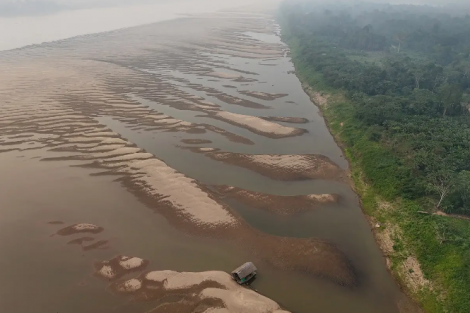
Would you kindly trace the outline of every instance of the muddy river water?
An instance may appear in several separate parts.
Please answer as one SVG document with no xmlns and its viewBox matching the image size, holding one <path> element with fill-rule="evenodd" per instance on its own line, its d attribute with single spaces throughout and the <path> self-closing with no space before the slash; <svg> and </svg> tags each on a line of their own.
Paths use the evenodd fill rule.
<svg viewBox="0 0 470 313">
<path fill-rule="evenodd" d="M 278 27 L 270 13 L 244 11 L 203 15 L 88 36 L 0 53 L 0 254 L 0 312 L 205 312 L 220 311 L 241 312 L 236 295 L 243 292 L 208 275 L 196 282 L 173 288 L 170 274 L 150 285 L 149 271 L 183 272 L 230 271 L 247 261 L 257 264 L 259 274 L 252 287 L 287 311 L 332 313 L 345 312 L 375 313 L 416 312 L 413 304 L 405 297 L 391 277 L 355 194 L 348 184 L 348 164 L 329 132 L 323 119 L 295 76 L 288 49 L 280 40 Z M 222 295 L 224 289 L 235 290 L 234 294 Z M 276 308 L 270 307 L 259 312 L 275 312 Z M 121 259 L 121 269 L 112 268 Z"/>
</svg>

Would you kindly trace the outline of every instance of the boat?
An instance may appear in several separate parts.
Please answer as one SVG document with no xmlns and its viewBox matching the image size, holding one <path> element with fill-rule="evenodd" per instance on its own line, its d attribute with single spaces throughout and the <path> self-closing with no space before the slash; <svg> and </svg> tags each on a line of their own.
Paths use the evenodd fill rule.
<svg viewBox="0 0 470 313">
<path fill-rule="evenodd" d="M 248 284 L 256 277 L 257 273 L 257 269 L 255 265 L 251 262 L 246 262 L 246 263 L 242 265 L 236 269 L 231 273 L 232 277 L 239 285 Z"/>
</svg>

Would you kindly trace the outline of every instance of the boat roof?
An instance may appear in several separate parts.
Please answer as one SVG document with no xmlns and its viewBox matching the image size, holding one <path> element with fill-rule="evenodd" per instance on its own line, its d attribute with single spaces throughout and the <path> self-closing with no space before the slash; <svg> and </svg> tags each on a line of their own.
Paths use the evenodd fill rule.
<svg viewBox="0 0 470 313">
<path fill-rule="evenodd" d="M 247 277 L 247 276 L 256 271 L 258 270 L 252 262 L 246 262 L 246 263 L 242 265 L 233 271 L 232 270 L 232 274 L 236 273 L 240 279 Z"/>
</svg>

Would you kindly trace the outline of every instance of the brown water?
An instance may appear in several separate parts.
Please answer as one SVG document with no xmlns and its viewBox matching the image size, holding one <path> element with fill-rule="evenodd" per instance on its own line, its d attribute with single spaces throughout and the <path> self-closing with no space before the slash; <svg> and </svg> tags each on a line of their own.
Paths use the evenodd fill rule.
<svg viewBox="0 0 470 313">
<path fill-rule="evenodd" d="M 338 203 L 321 206 L 313 211 L 290 216 L 280 216 L 251 208 L 233 200 L 226 200 L 227 204 L 254 228 L 271 235 L 302 238 L 315 237 L 334 243 L 350 260 L 358 276 L 357 286 L 349 288 L 307 275 L 276 269 L 263 263 L 258 264 L 259 278 L 252 284 L 259 292 L 273 299 L 292 312 L 332 312 L 390 313 L 399 312 L 397 304 L 407 301 L 387 271 L 383 257 L 375 242 L 368 224 L 360 209 L 358 198 L 347 184 L 328 180 L 284 181 L 270 179 L 248 169 L 226 164 L 182 148 L 181 139 L 206 139 L 212 142 L 201 146 L 218 148 L 223 151 L 250 154 L 323 154 L 346 170 L 347 162 L 328 131 L 319 111 L 302 89 L 298 78 L 289 72 L 293 70 L 292 61 L 281 53 L 272 57 L 241 56 L 244 43 L 230 51 L 225 45 L 227 40 L 240 36 L 249 46 L 255 43 L 281 51 L 287 50 L 274 33 L 275 27 L 268 16 L 252 15 L 245 26 L 240 17 L 230 19 L 225 15 L 224 21 L 217 16 L 183 19 L 71 40 L 0 54 L 0 60 L 6 64 L 31 58 L 41 60 L 45 55 L 70 60 L 101 60 L 134 71 L 140 80 L 132 82 L 111 73 L 105 81 L 109 92 L 123 95 L 147 108 L 187 122 L 211 125 L 253 141 L 253 145 L 236 143 L 216 132 L 194 133 L 153 129 L 122 113 L 104 112 L 93 108 L 83 113 L 154 155 L 176 170 L 204 184 L 212 185 L 223 184 L 265 193 L 281 195 L 298 195 L 314 193 L 333 193 L 341 195 Z M 45 157 L 49 152 L 31 150 L 0 153 L 0 196 L 1 202 L 0 235 L 0 312 L 145 312 L 153 306 L 151 302 L 131 302 L 107 292 L 106 283 L 93 276 L 93 262 L 108 259 L 120 254 L 133 255 L 149 260 L 151 268 L 184 271 L 221 270 L 229 271 L 251 258 L 249 253 L 221 239 L 190 235 L 182 229 L 170 225 L 165 218 L 151 210 L 108 175 L 94 175 L 101 170 L 70 166 L 80 164 L 72 161 L 42 162 L 34 156 Z M 219 105 L 221 110 L 255 116 L 303 117 L 309 120 L 307 124 L 279 123 L 283 125 L 307 129 L 307 133 L 296 137 L 273 139 L 210 117 L 205 112 L 181 109 L 168 100 L 168 96 L 187 99 L 192 94 Z M 93 223 L 106 229 L 96 237 L 108 241 L 105 249 L 86 251 L 67 243 L 71 238 L 51 235 L 64 226 L 46 224 L 58 220 L 66 225 L 83 222 Z M 249 108 L 224 102 L 215 97 L 214 90 L 241 99 L 250 100 L 269 108 L 263 109 Z M 238 82 L 231 79 L 211 77 L 201 73 L 200 68 L 207 68 L 225 73 L 237 73 L 257 81 Z M 263 100 L 240 94 L 240 89 L 288 95 L 274 100 Z M 194 83 L 213 90 L 204 92 Z M 86 90 L 83 96 L 83 104 L 88 100 Z"/>
</svg>

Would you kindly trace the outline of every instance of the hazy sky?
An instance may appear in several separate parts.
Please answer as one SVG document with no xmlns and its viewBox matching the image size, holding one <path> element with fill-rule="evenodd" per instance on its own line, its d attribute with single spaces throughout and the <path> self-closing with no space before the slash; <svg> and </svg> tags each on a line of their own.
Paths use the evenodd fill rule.
<svg viewBox="0 0 470 313">
<path fill-rule="evenodd" d="M 84 9 L 110 7 L 119 7 L 126 6 L 168 4 L 175 5 L 180 5 L 181 7 L 198 5 L 200 2 L 203 6 L 204 0 L 0 0 L 0 17 L 32 16 L 37 15 L 45 15 L 75 9 Z M 453 3 L 465 4 L 470 6 L 470 0 L 311 0 L 311 1 L 332 3 L 332 1 L 337 3 L 346 2 L 377 2 L 386 3 L 388 2 L 396 4 L 400 3 L 419 4 L 446 5 Z M 258 3 L 270 0 L 217 0 L 220 4 L 234 6 L 250 3 Z M 271 0 L 273 2 L 279 2 L 282 0 Z M 290 1 L 297 1 L 295 0 L 287 0 Z"/>
<path fill-rule="evenodd" d="M 54 3 L 62 6 L 73 7 L 87 7 L 110 6 L 129 5 L 146 3 L 151 4 L 170 2 L 191 2 L 196 3 L 200 0 L 0 0 L 0 4 L 5 3 L 41 3 L 45 5 L 48 3 Z M 444 5 L 453 2 L 467 3 L 470 0 L 357 0 L 357 2 L 375 2 L 408 3 L 419 3 L 440 4 Z M 235 5 L 240 0 L 218 0 L 221 2 L 230 2 Z M 337 0 L 334 2 L 343 2 L 348 0 Z M 250 0 L 255 3 L 263 0 Z M 322 0 L 326 2 L 331 2 L 331 0 Z M 323 1 L 321 0 L 311 0 L 314 1 Z M 354 1 L 356 0 L 349 0 Z"/>
<path fill-rule="evenodd" d="M 22 16 L 33 15 L 43 15 L 73 9 L 84 9 L 104 7 L 133 6 L 138 5 L 175 4 L 179 4 L 183 7 L 189 5 L 195 5 L 199 3 L 204 4 L 204 0 L 0 0 L 0 17 Z M 218 0 L 221 4 L 235 6 L 250 3 L 255 3 L 264 2 L 269 0 Z M 279 0 L 271 0 L 273 2 L 279 2 Z"/>
<path fill-rule="evenodd" d="M 18 6 L 19 11 L 7 6 L 1 7 L 10 1 L 0 0 L 0 12 L 4 16 L 0 16 L 0 51 L 12 49 L 34 44 L 38 44 L 81 35 L 101 32 L 156 22 L 180 17 L 180 14 L 195 14 L 213 12 L 228 8 L 244 6 L 251 4 L 264 2 L 273 3 L 280 2 L 276 0 L 154 0 L 150 1 L 144 0 L 114 0 L 113 3 L 129 4 L 129 6 L 105 6 L 98 0 L 101 5 L 97 5 L 97 1 L 83 0 L 56 0 L 66 4 L 93 2 L 93 4 L 78 10 L 71 10 L 64 8 L 58 8 L 40 0 L 29 7 Z M 10 12 L 4 8 L 10 8 Z"/>
<path fill-rule="evenodd" d="M 182 14 L 193 14 L 213 12 L 223 9 L 261 3 L 278 3 L 282 0 L 0 0 L 0 51 L 17 48 L 32 44 L 36 44 L 87 34 L 112 30 L 170 19 L 178 17 Z M 450 1 L 438 0 L 364 0 L 363 2 L 419 3 L 423 2 L 434 4 L 448 4 Z M 344 2 L 352 2 L 356 0 L 312 0 L 310 1 Z M 450 0 L 469 5 L 470 0 Z"/>
</svg>

